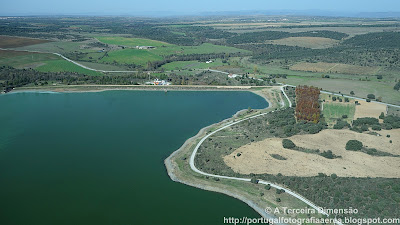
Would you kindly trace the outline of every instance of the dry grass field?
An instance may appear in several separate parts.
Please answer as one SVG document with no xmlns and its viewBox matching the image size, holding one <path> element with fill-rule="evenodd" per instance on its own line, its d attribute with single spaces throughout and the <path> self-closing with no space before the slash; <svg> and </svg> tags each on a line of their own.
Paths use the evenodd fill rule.
<svg viewBox="0 0 400 225">
<path fill-rule="evenodd" d="M 273 40 L 266 43 L 273 44 L 303 47 L 307 48 L 320 49 L 329 48 L 334 46 L 338 44 L 339 42 L 338 40 L 330 39 L 331 38 L 315 37 L 290 37 L 286 38 L 276 40 Z"/>
<path fill-rule="evenodd" d="M 357 105 L 356 108 L 355 112 L 354 119 L 366 117 L 370 117 L 379 118 L 379 115 L 383 112 L 386 116 L 387 111 L 387 107 L 386 105 L 372 102 L 369 103 L 365 101 L 359 101 L 359 104 L 361 105 Z"/>
<path fill-rule="evenodd" d="M 28 38 L 17 37 L 9 36 L 0 36 L 0 48 L 13 48 L 26 46 L 31 45 L 45 43 L 50 41 L 47 40 L 36 39 Z"/>
<path fill-rule="evenodd" d="M 279 173 L 286 176 L 315 176 L 319 173 L 330 175 L 334 173 L 342 177 L 375 177 L 400 178 L 400 157 L 384 157 L 372 156 L 362 152 L 347 151 L 345 148 L 347 141 L 354 139 L 363 142 L 364 146 L 399 155 L 400 153 L 400 129 L 377 131 L 382 136 L 376 136 L 364 133 L 359 133 L 348 130 L 334 130 L 328 129 L 317 134 L 297 135 L 290 138 L 297 146 L 310 149 L 319 149 L 323 151 L 331 150 L 335 154 L 343 158 L 332 159 L 328 159 L 319 155 L 306 153 L 288 149 L 282 148 L 282 139 L 278 138 L 269 138 L 262 141 L 249 144 L 241 147 L 231 154 L 224 157 L 224 162 L 236 172 L 243 174 L 261 174 L 266 173 L 275 175 Z M 275 154 L 283 156 L 287 160 L 279 160 L 271 156 Z M 242 153 L 240 157 L 236 157 L 238 153 Z M 392 139 L 393 143 L 388 142 Z M 390 138 L 385 136 L 390 135 Z"/>
<path fill-rule="evenodd" d="M 359 66 L 346 64 L 336 63 L 324 63 L 326 62 L 310 63 L 302 62 L 294 65 L 290 67 L 290 70 L 301 71 L 313 72 L 328 73 L 352 74 L 365 75 L 375 75 L 380 69 L 380 67 L 375 67 Z"/>
</svg>

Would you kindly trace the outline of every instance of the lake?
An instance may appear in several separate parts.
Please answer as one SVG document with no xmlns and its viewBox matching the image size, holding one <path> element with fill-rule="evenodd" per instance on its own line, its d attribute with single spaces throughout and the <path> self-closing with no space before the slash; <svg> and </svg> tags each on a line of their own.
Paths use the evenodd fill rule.
<svg viewBox="0 0 400 225">
<path fill-rule="evenodd" d="M 264 99 L 250 92 L 219 91 L 173 91 L 166 93 L 158 91 L 106 91 L 102 92 L 70 93 L 13 93 L 0 96 L 0 224 L 52 225 L 59 224 L 131 225 L 142 224 L 188 224 L 192 225 L 223 224 L 223 217 L 259 217 L 255 211 L 239 200 L 217 193 L 202 190 L 171 181 L 162 162 L 189 138 L 195 135 L 201 128 L 230 117 L 239 110 L 249 108 L 264 108 L 269 105 Z"/>
</svg>

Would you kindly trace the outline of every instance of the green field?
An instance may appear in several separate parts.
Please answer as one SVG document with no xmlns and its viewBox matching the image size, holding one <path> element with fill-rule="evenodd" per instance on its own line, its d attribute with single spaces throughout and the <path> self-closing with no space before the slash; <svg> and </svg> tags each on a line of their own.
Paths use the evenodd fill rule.
<svg viewBox="0 0 400 225">
<path fill-rule="evenodd" d="M 138 46 L 152 46 L 156 47 L 167 46 L 172 46 L 171 44 L 164 42 L 147 39 L 139 38 L 135 38 L 115 37 L 96 37 L 99 41 L 107 44 L 118 45 L 135 47 Z"/>
<path fill-rule="evenodd" d="M 36 70 L 37 70 L 41 72 L 74 72 L 89 75 L 102 75 L 102 73 L 85 69 L 65 60 L 61 59 L 59 60 L 53 60 L 45 62 L 44 63 L 46 64 L 37 67 Z"/>
<path fill-rule="evenodd" d="M 323 103 L 323 114 L 325 119 L 328 124 L 335 124 L 336 120 L 340 118 L 342 118 L 343 115 L 347 115 L 349 117 L 346 119 L 342 119 L 347 121 L 350 123 L 354 117 L 355 109 L 355 104 L 351 103 L 337 103 L 331 102 L 329 103 Z"/>
<path fill-rule="evenodd" d="M 30 53 L 26 52 L 6 51 L 0 51 L 0 65 L 4 65 L 11 66 L 17 68 L 34 68 L 39 65 L 43 63 L 43 61 L 47 61 L 60 59 L 59 57 L 53 54 Z"/>
<path fill-rule="evenodd" d="M 223 53 L 235 53 L 239 52 L 246 53 L 252 53 L 249 51 L 232 47 L 211 44 L 209 43 L 205 43 L 198 46 L 179 46 L 173 45 L 165 47 L 161 47 L 154 49 L 148 50 L 155 54 L 160 55 L 167 55 L 176 54 L 180 55 L 187 54 L 202 54 Z"/>
<path fill-rule="evenodd" d="M 79 42 L 72 42 L 60 41 L 58 42 L 51 42 L 40 44 L 32 45 L 23 47 L 15 48 L 15 49 L 19 50 L 40 51 L 40 52 L 59 53 L 64 54 L 62 53 L 67 53 L 75 51 L 80 51 L 84 52 L 85 50 L 79 47 L 83 44 Z"/>
<path fill-rule="evenodd" d="M 161 68 L 162 68 L 165 70 L 174 70 L 193 69 L 207 69 L 211 67 L 221 66 L 225 64 L 221 62 L 223 61 L 219 59 L 212 62 L 213 63 L 208 63 L 196 61 L 179 61 L 168 63 L 162 66 Z"/>
<path fill-rule="evenodd" d="M 133 63 L 139 65 L 145 65 L 150 61 L 154 61 L 163 60 L 163 57 L 157 55 L 153 53 L 146 50 L 132 49 L 124 49 L 122 50 L 112 51 L 108 53 L 108 57 L 105 57 L 100 60 L 100 62 L 114 62 L 114 61 L 120 64 L 131 64 Z"/>
</svg>

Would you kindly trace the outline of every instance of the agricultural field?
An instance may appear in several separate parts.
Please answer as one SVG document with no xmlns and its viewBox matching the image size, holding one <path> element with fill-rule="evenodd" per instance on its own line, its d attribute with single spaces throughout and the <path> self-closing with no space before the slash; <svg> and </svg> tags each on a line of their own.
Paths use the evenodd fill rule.
<svg viewBox="0 0 400 225">
<path fill-rule="evenodd" d="M 32 45 L 44 43 L 49 42 L 48 40 L 36 39 L 31 38 L 27 38 L 11 36 L 6 36 L 0 35 L 0 48 L 14 48 L 19 47 Z"/>
<path fill-rule="evenodd" d="M 179 70 L 198 69 L 206 69 L 221 66 L 223 66 L 222 60 L 218 59 L 219 60 L 213 60 L 213 62 L 211 63 L 202 62 L 198 61 L 177 61 L 169 63 L 166 64 L 161 67 L 162 68 L 165 70 Z"/>
<path fill-rule="evenodd" d="M 267 173 L 276 175 L 280 173 L 285 176 L 303 176 L 301 177 L 316 176 L 321 172 L 328 175 L 335 174 L 341 177 L 375 177 L 400 178 L 400 157 L 379 157 L 366 154 L 362 152 L 349 151 L 345 149 L 347 141 L 352 140 L 359 140 L 370 148 L 375 148 L 379 150 L 393 154 L 399 154 L 398 147 L 400 144 L 400 129 L 391 130 L 377 131 L 382 135 L 379 136 L 347 130 L 336 130 L 328 129 L 316 134 L 298 135 L 288 138 L 294 142 L 296 146 L 306 149 L 319 149 L 321 152 L 330 150 L 336 155 L 341 156 L 341 158 L 333 159 L 329 159 L 316 154 L 312 154 L 284 148 L 282 145 L 282 138 L 269 138 L 262 141 L 243 146 L 230 154 L 224 157 L 224 162 L 236 172 L 243 174 L 248 174 L 252 173 L 259 174 Z M 278 154 L 285 158 L 284 163 L 280 160 L 273 158 L 272 154 Z M 386 138 L 389 134 L 391 138 Z M 236 156 L 240 153 L 240 157 Z"/>
<path fill-rule="evenodd" d="M 205 43 L 198 46 L 172 46 L 162 47 L 154 49 L 150 49 L 149 51 L 153 53 L 161 56 L 166 55 L 170 55 L 175 54 L 179 55 L 190 54 L 203 54 L 224 53 L 239 53 L 237 52 L 246 53 L 252 53 L 249 51 L 240 49 L 233 47 L 224 46 L 211 44 L 209 43 Z"/>
<path fill-rule="evenodd" d="M 59 57 L 53 54 L 41 53 L 34 53 L 18 51 L 4 50 L 0 50 L 0 65 L 4 65 L 11 66 L 17 68 L 35 68 L 40 65 L 42 65 L 44 61 L 56 60 L 60 59 Z"/>
<path fill-rule="evenodd" d="M 60 53 L 62 54 L 71 52 L 76 51 L 85 51 L 80 46 L 84 44 L 77 42 L 57 41 L 59 42 L 50 42 L 21 47 L 18 47 L 14 49 L 17 50 L 22 50 L 35 51 L 53 53 Z"/>
<path fill-rule="evenodd" d="M 37 71 L 44 72 L 74 72 L 89 75 L 102 75 L 102 73 L 85 69 L 79 66 L 65 60 L 61 59 L 57 60 L 46 61 L 42 62 L 42 64 L 35 68 Z"/>
<path fill-rule="evenodd" d="M 336 63 L 327 63 L 323 62 L 311 63 L 302 62 L 294 65 L 290 67 L 291 70 L 300 71 L 314 72 L 323 73 L 331 73 L 348 74 L 369 75 L 375 75 L 379 72 L 381 68 L 379 67 L 375 67 L 359 66 L 346 64 Z"/>
<path fill-rule="evenodd" d="M 317 49 L 321 49 L 333 47 L 339 43 L 339 41 L 333 39 L 321 37 L 289 37 L 287 38 L 280 39 L 276 40 L 268 41 L 265 43 L 280 45 L 295 46 L 308 48 Z"/>
<path fill-rule="evenodd" d="M 99 60 L 101 62 L 109 62 L 111 63 L 116 62 L 119 64 L 129 64 L 146 65 L 148 62 L 162 60 L 164 58 L 151 52 L 146 50 L 134 49 L 124 49 L 122 50 L 118 50 L 109 52 L 108 55 Z"/>
<path fill-rule="evenodd" d="M 355 111 L 356 106 L 355 106 L 354 102 L 349 103 L 331 102 L 324 102 L 322 108 L 323 106 L 323 110 L 322 112 L 324 116 L 325 120 L 325 122 L 329 124 L 327 125 L 331 125 L 335 124 L 338 119 L 340 119 L 344 121 L 346 121 L 351 124 L 352 121 L 354 117 Z M 345 118 L 342 116 L 346 116 Z"/>
<path fill-rule="evenodd" d="M 157 47 L 168 46 L 172 46 L 171 44 L 164 42 L 153 40 L 140 38 L 136 38 L 116 37 L 106 37 L 102 36 L 104 37 L 94 37 L 98 40 L 106 44 L 115 45 L 127 46 L 131 47 L 142 46 L 152 46 Z"/>
</svg>

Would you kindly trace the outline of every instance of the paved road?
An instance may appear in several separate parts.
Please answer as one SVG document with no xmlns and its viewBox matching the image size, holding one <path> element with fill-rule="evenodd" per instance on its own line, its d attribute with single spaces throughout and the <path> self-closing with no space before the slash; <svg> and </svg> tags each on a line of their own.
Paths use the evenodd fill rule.
<svg viewBox="0 0 400 225">
<path fill-rule="evenodd" d="M 269 113 L 268 111 L 268 113 L 264 113 L 252 116 L 238 121 L 229 123 L 226 125 L 210 133 L 201 139 L 197 145 L 196 146 L 191 155 L 189 164 L 190 164 L 191 169 L 195 172 L 201 174 L 205 176 L 214 177 L 224 179 L 236 180 L 240 181 L 251 182 L 251 179 L 247 178 L 230 177 L 226 176 L 217 175 L 211 174 L 201 171 L 200 170 L 196 168 L 194 161 L 198 150 L 202 143 L 208 138 L 214 134 L 224 129 L 244 121 L 263 116 Z M 259 180 L 259 183 L 267 185 L 269 184 L 272 187 L 283 190 L 288 194 L 300 200 L 305 203 L 309 206 L 318 211 L 320 208 L 304 197 L 288 189 L 264 180 Z M 283 92 L 289 103 L 290 108 L 292 104 L 285 92 Z M 336 224 L 340 225 L 344 225 L 343 224 L 336 220 Z M 325 212 L 320 212 L 326 216 L 330 216 Z M 282 92 L 285 86 L 282 86 L 281 88 Z"/>
</svg>

